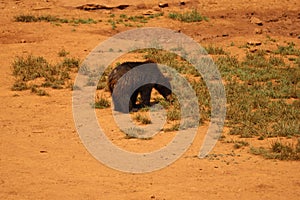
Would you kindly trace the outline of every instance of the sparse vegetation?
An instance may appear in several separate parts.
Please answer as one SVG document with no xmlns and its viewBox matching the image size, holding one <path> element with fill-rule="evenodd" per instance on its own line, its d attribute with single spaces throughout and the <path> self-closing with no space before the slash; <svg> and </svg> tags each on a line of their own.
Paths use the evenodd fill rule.
<svg viewBox="0 0 300 200">
<path fill-rule="evenodd" d="M 207 47 L 208 53 L 215 55 L 215 59 L 224 80 L 228 105 L 226 126 L 230 128 L 230 134 L 239 135 L 243 138 L 257 137 L 259 139 L 281 136 L 288 137 L 298 137 L 300 134 L 300 127 L 299 123 L 300 115 L 299 105 L 300 89 L 299 85 L 300 81 L 300 75 L 299 60 L 295 59 L 286 60 L 283 56 L 292 54 L 295 55 L 298 50 L 295 45 L 288 44 L 287 50 L 280 50 L 281 54 L 272 52 L 267 52 L 263 50 L 259 50 L 255 52 L 246 52 L 244 59 L 239 59 L 226 52 L 221 48 L 211 46 Z M 206 90 L 206 86 L 201 79 L 194 79 L 200 75 L 190 70 L 190 65 L 176 55 L 154 49 L 148 49 L 145 58 L 161 63 L 174 68 L 182 74 L 186 76 L 198 96 L 202 120 L 209 120 L 210 110 L 210 106 L 209 95 Z M 180 111 L 171 106 L 167 109 L 168 120 L 176 122 L 180 117 Z M 240 148 L 250 144 L 243 141 L 234 143 L 234 148 Z M 163 129 L 167 131 L 179 130 L 179 124 L 175 123 L 171 127 Z M 257 149 L 255 150 L 264 152 L 269 150 Z"/>
<path fill-rule="evenodd" d="M 300 82 L 299 59 L 288 60 L 281 57 L 291 53 L 275 54 L 260 50 L 253 53 L 247 52 L 244 59 L 240 60 L 232 56 L 220 47 L 207 46 L 207 52 L 216 56 L 216 62 L 223 77 L 225 85 L 228 105 L 226 126 L 230 128 L 230 134 L 239 135 L 244 138 L 257 137 L 261 139 L 280 136 L 287 137 L 300 136 L 300 128 L 298 120 L 300 117 L 299 103 L 300 91 L 299 84 Z M 69 52 L 63 49 L 58 52 L 58 56 L 63 60 L 57 64 L 50 64 L 45 58 L 32 56 L 24 57 L 17 57 L 12 65 L 13 75 L 17 78 L 11 90 L 19 91 L 28 89 L 40 96 L 49 95 L 42 87 L 50 87 L 54 89 L 58 89 L 67 88 L 66 83 L 70 78 L 70 72 L 76 72 L 79 65 L 79 59 L 68 57 Z M 172 67 L 185 76 L 192 86 L 198 97 L 201 119 L 201 123 L 210 119 L 210 97 L 205 84 L 197 71 L 186 61 L 175 54 L 154 49 L 147 49 L 145 50 L 140 50 L 136 53 L 142 53 L 146 59 Z M 167 111 L 167 118 L 169 125 L 163 131 L 174 131 L 179 130 L 180 124 L 177 122 L 181 119 L 180 107 L 177 101 L 171 104 L 163 99 L 156 99 Z M 106 89 L 107 76 L 112 68 L 110 66 L 103 74 L 97 86 L 98 89 Z M 110 106 L 109 101 L 102 97 L 97 97 L 94 106 L 96 108 L 106 108 Z M 149 124 L 152 120 L 139 113 L 133 119 L 143 124 Z M 96 72 L 91 72 L 85 71 L 89 78 L 88 84 L 96 85 L 95 76 Z M 244 146 L 248 146 L 248 142 L 236 142 L 233 148 L 240 148 Z M 290 45 L 289 49 L 293 48 L 292 52 L 297 52 L 298 50 L 294 45 Z M 264 149 L 255 149 L 259 152 L 264 152 Z"/>
<path fill-rule="evenodd" d="M 205 50 L 206 50 L 208 54 L 215 55 L 227 55 L 228 53 L 221 47 L 217 47 L 210 45 L 206 47 L 205 46 Z"/>
<path fill-rule="evenodd" d="M 138 113 L 134 116 L 134 119 L 138 122 L 142 123 L 143 124 L 151 124 L 151 120 L 148 118 L 149 117 L 144 114 Z"/>
<path fill-rule="evenodd" d="M 290 44 L 289 42 L 287 46 L 278 46 L 278 49 L 273 52 L 276 54 L 287 55 L 291 55 L 300 56 L 300 50 L 296 48 L 295 49 L 295 45 L 292 41 Z"/>
<path fill-rule="evenodd" d="M 235 141 L 234 146 L 235 149 L 238 149 L 242 147 L 249 146 L 249 143 L 246 141 Z"/>
<path fill-rule="evenodd" d="M 261 155 L 266 158 L 269 159 L 289 160 L 300 160 L 300 139 L 298 139 L 297 143 L 288 142 L 276 141 L 272 143 L 270 149 L 268 149 L 261 147 L 257 148 L 253 147 L 250 148 L 250 152 L 256 155 Z"/>
<path fill-rule="evenodd" d="M 17 57 L 12 64 L 12 72 L 16 79 L 14 85 L 12 86 L 12 90 L 19 91 L 24 90 L 31 89 L 32 92 L 42 96 L 49 95 L 43 90 L 39 88 L 43 87 L 50 87 L 54 89 L 58 89 L 67 88 L 67 81 L 70 81 L 70 73 L 77 72 L 79 65 L 79 59 L 73 58 L 69 58 L 65 57 L 60 63 L 54 64 L 50 64 L 45 58 L 37 56 L 30 55 L 26 57 Z"/>
<path fill-rule="evenodd" d="M 146 137 L 144 137 L 143 134 L 145 133 L 144 129 L 143 129 L 136 127 L 132 127 L 130 128 L 125 131 L 126 137 L 128 139 L 140 138 L 141 139 L 148 140 L 152 138 Z"/>
<path fill-rule="evenodd" d="M 287 63 L 280 57 L 269 55 L 264 51 L 259 51 L 254 53 L 247 53 L 243 61 L 239 62 L 236 58 L 229 56 L 221 56 L 217 59 L 217 63 L 223 76 L 226 81 L 225 86 L 227 94 L 227 101 L 229 104 L 227 111 L 227 121 L 226 125 L 231 128 L 230 134 L 240 135 L 242 137 L 252 137 L 257 136 L 261 138 L 279 136 L 299 136 L 299 122 L 296 120 L 300 118 L 300 112 L 297 106 L 299 103 L 299 68 L 293 62 Z M 287 99 L 293 99 L 293 103 L 287 103 Z"/>
<path fill-rule="evenodd" d="M 236 149 L 240 149 L 240 148 L 249 146 L 249 143 L 247 141 L 243 140 L 230 140 L 224 141 L 224 138 L 219 139 L 224 143 L 231 143 L 235 144 L 232 146 Z"/>
<path fill-rule="evenodd" d="M 171 121 L 180 120 L 180 112 L 179 108 L 172 108 L 168 110 L 167 115 L 167 119 Z"/>
<path fill-rule="evenodd" d="M 105 98 L 101 96 L 97 95 L 96 98 L 95 103 L 93 105 L 94 108 L 98 109 L 102 109 L 110 107 L 110 102 Z"/>
<path fill-rule="evenodd" d="M 180 126 L 180 124 L 178 123 L 173 124 L 170 128 L 164 128 L 164 131 L 167 132 L 178 131 Z"/>
<path fill-rule="evenodd" d="M 109 17 L 111 18 L 106 21 L 111 25 L 111 26 L 113 30 L 117 28 L 118 25 L 122 25 L 122 24 L 126 27 L 140 27 L 144 26 L 144 24 L 148 23 L 148 21 L 155 18 L 160 18 L 158 17 L 163 16 L 163 13 L 155 13 L 157 14 L 143 15 L 128 16 L 124 14 L 120 14 L 117 18 L 115 14 L 111 14 Z"/>
<path fill-rule="evenodd" d="M 40 15 L 42 16 L 26 15 L 22 14 L 20 15 L 14 16 L 14 20 L 17 22 L 49 22 L 54 23 L 57 25 L 61 24 L 59 23 L 64 23 L 79 24 L 95 24 L 98 22 L 95 20 L 90 18 L 86 19 L 69 19 L 61 18 L 51 15 Z"/>
<path fill-rule="evenodd" d="M 168 17 L 172 19 L 181 21 L 182 22 L 188 22 L 186 23 L 195 22 L 199 22 L 205 20 L 203 21 L 208 21 L 208 18 L 204 16 L 202 16 L 196 9 L 192 9 L 194 10 L 182 13 L 173 12 L 169 13 Z"/>
<path fill-rule="evenodd" d="M 45 90 L 41 89 L 40 89 L 35 85 L 31 87 L 31 92 L 37 94 L 39 96 L 49 96 L 49 95 Z"/>
<path fill-rule="evenodd" d="M 61 57 L 65 57 L 70 53 L 65 50 L 65 49 L 61 49 L 58 53 L 58 56 Z"/>
</svg>

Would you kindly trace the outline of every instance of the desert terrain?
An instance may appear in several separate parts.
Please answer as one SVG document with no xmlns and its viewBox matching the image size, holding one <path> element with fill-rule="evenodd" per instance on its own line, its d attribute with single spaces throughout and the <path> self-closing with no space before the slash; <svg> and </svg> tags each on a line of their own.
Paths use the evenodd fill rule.
<svg viewBox="0 0 300 200">
<path fill-rule="evenodd" d="M 130 0 L 113 2 L 106 0 L 91 1 L 85 0 L 68 1 L 64 0 L 0 0 L 0 67 L 0 199 L 133 199 L 155 199 L 159 200 L 182 199 L 299 199 L 300 193 L 300 162 L 293 160 L 268 159 L 250 152 L 251 146 L 260 147 L 268 147 L 278 137 L 271 137 L 260 141 L 255 137 L 242 139 L 250 144 L 236 149 L 231 141 L 241 140 L 239 135 L 228 134 L 228 127 L 224 127 L 224 135 L 206 158 L 200 159 L 197 156 L 207 129 L 207 122 L 200 126 L 193 144 L 178 160 L 165 168 L 152 172 L 139 174 L 122 172 L 108 167 L 94 158 L 85 147 L 80 139 L 75 126 L 72 110 L 72 91 L 68 88 L 58 90 L 45 87 L 48 96 L 38 96 L 29 90 L 19 91 L 12 91 L 15 80 L 12 71 L 12 64 L 16 58 L 31 55 L 44 57 L 49 63 L 57 63 L 61 58 L 57 55 L 63 48 L 71 56 L 83 61 L 98 44 L 120 32 L 136 28 L 149 27 L 161 27 L 171 29 L 185 34 L 204 46 L 211 45 L 222 48 L 238 58 L 245 56 L 245 49 L 239 47 L 249 44 L 249 52 L 262 48 L 270 52 L 276 49 L 278 45 L 284 45 L 291 42 L 299 49 L 300 45 L 300 2 L 296 0 L 285 0 L 281 1 L 271 0 L 262 1 L 252 0 L 247 1 L 227 0 L 190 0 L 183 3 L 175 0 L 165 1 L 136 1 Z M 104 129 L 117 145 L 130 151 L 149 152 L 162 147 L 172 139 L 173 133 L 160 133 L 151 140 L 127 139 L 113 122 L 110 108 L 96 110 L 99 122 L 105 124 Z M 72 22 L 67 23 L 42 21 L 30 22 L 17 22 L 15 17 L 21 15 L 45 16 L 49 15 L 64 19 L 93 19 L 98 23 Z M 167 15 L 172 12 L 185 12 L 195 9 L 209 19 L 198 22 L 186 23 L 171 19 Z M 149 13 L 155 16 L 145 22 L 113 23 L 122 16 L 140 16 Z M 283 139 L 295 141 L 297 137 Z M 299 101 L 299 97 L 293 97 L 293 101 Z M 273 38 L 274 42 L 264 42 L 269 39 Z M 71 80 L 75 79 L 76 74 L 72 74 Z M 167 6 L 158 6 L 168 2 Z M 164 15 L 154 15 L 161 12 Z M 299 125 L 299 119 L 294 122 Z M 294 134 L 299 137 L 299 132 Z"/>
</svg>

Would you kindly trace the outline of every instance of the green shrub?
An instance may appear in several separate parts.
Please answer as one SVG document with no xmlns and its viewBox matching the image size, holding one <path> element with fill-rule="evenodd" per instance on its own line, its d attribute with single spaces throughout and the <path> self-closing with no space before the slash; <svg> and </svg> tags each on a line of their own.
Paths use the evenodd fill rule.
<svg viewBox="0 0 300 200">
<path fill-rule="evenodd" d="M 178 13 L 174 12 L 169 13 L 169 18 L 176 20 L 178 20 L 182 22 L 188 22 L 186 23 L 195 22 L 199 22 L 205 20 L 203 21 L 208 21 L 208 18 L 204 16 L 203 16 L 195 9 L 194 9 L 191 11 L 185 12 L 181 14 L 182 13 Z"/>
</svg>

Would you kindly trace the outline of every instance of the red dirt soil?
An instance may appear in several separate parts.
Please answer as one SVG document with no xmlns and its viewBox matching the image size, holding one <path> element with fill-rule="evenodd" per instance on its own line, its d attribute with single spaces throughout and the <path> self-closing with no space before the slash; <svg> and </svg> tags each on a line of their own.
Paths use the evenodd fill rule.
<svg viewBox="0 0 300 200">
<path fill-rule="evenodd" d="M 140 15 L 147 10 L 156 11 L 162 10 L 166 15 L 150 20 L 145 27 L 164 27 L 180 31 L 203 45 L 213 44 L 230 51 L 232 55 L 239 55 L 243 52 L 239 47 L 251 40 L 265 41 L 268 35 L 277 40 L 276 44 L 282 44 L 286 41 L 292 41 L 299 46 L 300 42 L 300 2 L 296 0 L 277 1 L 273 0 L 257 1 L 219 0 L 187 1 L 186 5 L 179 5 L 178 1 L 168 1 L 170 6 L 162 9 L 157 6 L 159 1 L 136 1 L 130 0 L 113 3 L 101 0 L 97 1 L 77 0 L 72 1 L 44 0 L 33 1 L 27 0 L 18 0 L 8 1 L 0 0 L 0 67 L 0 131 L 0 199 L 133 199 L 273 199 L 300 199 L 300 163 L 295 161 L 267 160 L 249 153 L 249 147 L 234 149 L 232 144 L 218 142 L 212 153 L 219 155 L 214 159 L 200 159 L 196 157 L 207 127 L 201 126 L 194 142 L 187 152 L 173 164 L 161 170 L 144 174 L 133 174 L 120 172 L 109 168 L 92 157 L 85 148 L 78 136 L 73 119 L 72 110 L 72 92 L 66 89 L 60 90 L 47 90 L 51 96 L 40 97 L 27 91 L 20 92 L 10 91 L 14 81 L 11 69 L 11 64 L 16 56 L 36 55 L 41 56 L 54 63 L 58 60 L 57 53 L 63 48 L 73 56 L 84 60 L 88 53 L 102 41 L 119 32 L 132 29 L 121 25 L 114 29 L 106 22 L 111 14 L 120 15 Z M 111 109 L 97 110 L 100 123 L 105 121 L 108 132 L 117 134 L 114 143 L 129 150 L 149 151 L 165 144 L 171 136 L 161 134 L 150 140 L 126 139 L 111 121 Z M 14 16 L 22 14 L 43 15 L 49 14 L 63 18 L 103 19 L 101 23 L 74 26 L 67 24 L 56 25 L 48 22 L 23 23 L 14 21 Z M 201 13 L 209 18 L 209 22 L 182 23 L 167 18 L 167 12 L 180 11 L 195 8 Z M 100 4 L 113 6 L 123 4 L 130 5 L 125 9 L 100 10 L 88 11 L 74 8 L 88 3 Z M 269 146 L 270 140 L 247 139 L 251 146 Z M 261 20 L 263 25 L 259 26 L 250 22 L 252 16 Z M 276 48 L 271 45 L 263 44 L 263 48 Z M 235 137 L 226 135 L 226 141 Z"/>
</svg>

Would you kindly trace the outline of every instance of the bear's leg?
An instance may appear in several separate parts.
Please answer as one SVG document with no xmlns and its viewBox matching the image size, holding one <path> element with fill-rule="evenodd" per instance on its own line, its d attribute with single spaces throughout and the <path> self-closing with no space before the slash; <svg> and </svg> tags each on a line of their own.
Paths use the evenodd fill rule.
<svg viewBox="0 0 300 200">
<path fill-rule="evenodd" d="M 130 99 L 129 106 L 129 111 L 132 111 L 132 109 L 137 108 L 137 103 L 136 105 L 137 98 L 139 91 L 140 90 L 136 90 L 132 95 Z"/>
<path fill-rule="evenodd" d="M 145 85 L 139 88 L 139 91 L 141 95 L 141 101 L 142 99 L 141 105 L 142 107 L 149 106 L 150 106 L 150 102 L 151 94 L 153 86 L 153 84 L 148 84 L 146 85 Z"/>
<path fill-rule="evenodd" d="M 166 100 L 171 101 L 172 101 L 172 91 L 168 88 L 164 86 L 159 84 L 155 84 L 154 87 Z"/>
</svg>

